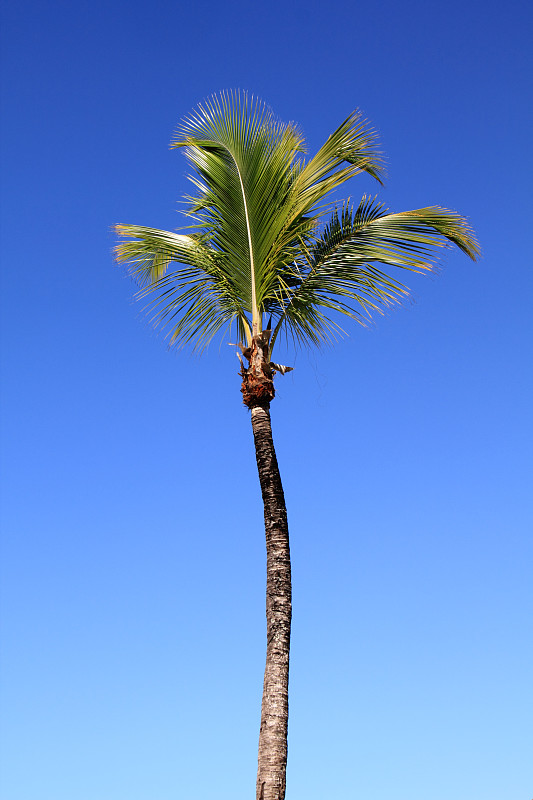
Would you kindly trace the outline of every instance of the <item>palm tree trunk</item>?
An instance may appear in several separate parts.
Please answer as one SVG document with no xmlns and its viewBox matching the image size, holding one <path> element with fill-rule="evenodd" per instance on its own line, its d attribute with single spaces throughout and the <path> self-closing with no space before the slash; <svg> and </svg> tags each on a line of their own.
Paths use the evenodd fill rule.
<svg viewBox="0 0 533 800">
<path fill-rule="evenodd" d="M 251 414 L 257 463 L 264 507 L 267 559 L 266 615 L 267 621 L 267 650 L 264 680 L 259 743 L 256 800 L 285 800 L 287 750 L 289 656 L 291 619 L 291 572 L 287 516 L 284 495 L 272 437 L 269 403 L 251 406 Z"/>
</svg>

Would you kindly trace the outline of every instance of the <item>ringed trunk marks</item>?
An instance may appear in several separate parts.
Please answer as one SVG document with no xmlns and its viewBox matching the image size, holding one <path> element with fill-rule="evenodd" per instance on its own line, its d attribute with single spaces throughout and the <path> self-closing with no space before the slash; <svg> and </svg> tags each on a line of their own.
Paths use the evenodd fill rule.
<svg viewBox="0 0 533 800">
<path fill-rule="evenodd" d="M 256 795 L 257 800 L 284 800 L 286 780 L 288 711 L 289 654 L 292 609 L 291 586 L 291 571 L 287 516 L 283 489 L 273 442 L 269 409 L 267 404 L 255 404 L 251 413 L 258 469 L 264 507 L 267 559 L 267 587 L 266 598 L 267 648 L 260 727 Z"/>
</svg>

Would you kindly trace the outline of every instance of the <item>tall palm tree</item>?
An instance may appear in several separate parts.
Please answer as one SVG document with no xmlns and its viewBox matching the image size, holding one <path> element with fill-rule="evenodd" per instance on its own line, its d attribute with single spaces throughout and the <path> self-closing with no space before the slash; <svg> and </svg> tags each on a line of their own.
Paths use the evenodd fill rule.
<svg viewBox="0 0 533 800">
<path fill-rule="evenodd" d="M 358 205 L 327 203 L 330 192 L 363 171 L 381 183 L 383 171 L 375 133 L 356 110 L 331 135 L 314 156 L 306 161 L 303 136 L 295 125 L 280 123 L 263 103 L 240 92 L 215 95 L 194 110 L 179 126 L 170 146 L 183 148 L 192 169 L 193 196 L 187 197 L 188 233 L 176 233 L 133 225 L 116 225 L 121 240 L 115 254 L 140 285 L 139 298 L 145 298 L 154 323 L 165 328 L 171 345 L 188 345 L 202 349 L 221 330 L 238 342 L 244 403 L 250 411 L 264 511 L 267 557 L 267 650 L 261 715 L 256 800 L 284 800 L 287 747 L 289 653 L 291 618 L 291 573 L 286 506 L 272 436 L 269 406 L 275 394 L 274 376 L 290 369 L 272 360 L 280 334 L 300 345 L 317 345 L 342 333 L 339 322 L 344 316 L 361 323 L 408 297 L 408 289 L 381 267 L 421 272 L 434 270 L 436 249 L 453 243 L 474 260 L 480 252 L 474 234 L 461 215 L 436 206 L 392 214 L 375 198 L 364 196 Z"/>
</svg>

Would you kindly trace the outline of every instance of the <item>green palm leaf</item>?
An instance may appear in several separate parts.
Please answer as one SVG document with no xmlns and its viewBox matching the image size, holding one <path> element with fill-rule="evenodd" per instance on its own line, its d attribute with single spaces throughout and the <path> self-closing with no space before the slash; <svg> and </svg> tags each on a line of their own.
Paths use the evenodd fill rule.
<svg viewBox="0 0 533 800">
<path fill-rule="evenodd" d="M 232 271 L 225 268 L 225 261 L 220 253 L 206 244 L 201 236 L 187 236 L 136 225 L 116 225 L 116 232 L 126 239 L 115 247 L 116 262 L 126 264 L 129 272 L 142 289 L 137 295 L 137 299 L 148 299 L 145 309 L 156 327 L 167 328 L 170 344 L 184 344 L 196 339 L 195 347 L 204 348 L 224 324 L 236 323 L 239 338 L 250 337 L 250 327 L 234 284 Z M 174 269 L 170 266 L 177 263 L 187 265 L 181 269 Z"/>
<path fill-rule="evenodd" d="M 286 195 L 291 182 L 295 155 L 301 151 L 302 139 L 294 127 L 277 122 L 267 107 L 243 94 L 216 96 L 202 106 L 180 125 L 173 140 L 173 146 L 184 147 L 186 156 L 195 169 L 193 182 L 199 193 L 191 199 L 190 210 L 199 226 L 211 239 L 213 247 L 228 255 L 240 287 L 243 303 L 250 310 L 256 331 L 261 331 L 261 301 L 272 283 L 275 264 L 274 254 L 283 245 L 278 235 L 284 223 L 279 214 L 286 208 Z"/>
<path fill-rule="evenodd" d="M 479 254 L 479 247 L 472 231 L 463 217 L 446 209 L 433 207 L 392 214 L 375 198 L 364 197 L 356 210 L 346 203 L 340 211 L 335 210 L 323 233 L 315 242 L 304 270 L 298 270 L 300 281 L 297 287 L 285 293 L 285 307 L 279 318 L 272 340 L 273 345 L 280 330 L 284 327 L 300 342 L 309 339 L 313 343 L 330 338 L 333 329 L 339 330 L 330 317 L 322 313 L 324 309 L 345 315 L 365 325 L 374 312 L 381 313 L 388 307 L 404 300 L 409 294 L 408 288 L 395 278 L 379 269 L 376 264 L 398 267 L 414 272 L 434 271 L 438 265 L 437 250 L 453 243 L 475 260 Z M 313 330 L 315 338 L 309 338 L 309 326 Z M 313 316 L 307 313 L 311 307 L 315 310 Z"/>
</svg>

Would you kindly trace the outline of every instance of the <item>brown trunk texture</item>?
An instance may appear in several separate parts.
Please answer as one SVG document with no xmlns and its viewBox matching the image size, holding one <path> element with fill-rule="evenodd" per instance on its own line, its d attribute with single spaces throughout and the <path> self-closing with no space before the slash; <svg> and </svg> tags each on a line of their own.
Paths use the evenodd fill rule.
<svg viewBox="0 0 533 800">
<path fill-rule="evenodd" d="M 289 657 L 291 620 L 291 572 L 287 515 L 283 490 L 272 437 L 269 404 L 264 402 L 250 407 L 259 476 L 264 506 L 267 560 L 266 616 L 267 622 L 267 648 L 260 727 L 256 800 L 284 800 L 286 783 Z"/>
</svg>

